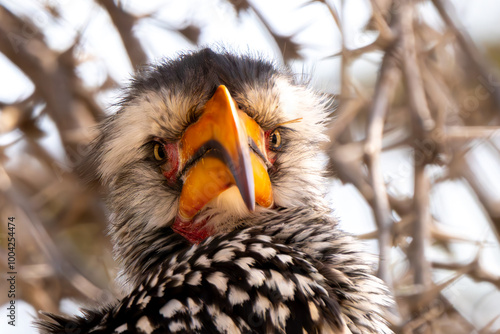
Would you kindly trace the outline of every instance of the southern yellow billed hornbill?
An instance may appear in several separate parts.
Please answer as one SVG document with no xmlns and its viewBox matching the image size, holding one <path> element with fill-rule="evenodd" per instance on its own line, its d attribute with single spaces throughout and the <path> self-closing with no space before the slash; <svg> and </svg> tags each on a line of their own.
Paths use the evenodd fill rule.
<svg viewBox="0 0 500 334">
<path fill-rule="evenodd" d="M 110 231 L 116 258 L 122 265 L 121 277 L 126 289 L 125 297 L 111 305 L 84 311 L 84 316 L 71 318 L 49 315 L 51 320 L 40 324 L 43 333 L 64 333 L 68 330 L 81 333 L 351 333 L 391 333 L 382 317 L 383 308 L 392 302 L 382 282 L 371 274 L 371 269 L 355 240 L 339 230 L 323 198 L 322 160 L 318 157 L 319 144 L 327 139 L 323 133 L 328 101 L 295 81 L 290 73 L 278 70 L 271 64 L 260 59 L 204 49 L 147 68 L 134 79 L 119 106 L 119 111 L 104 121 L 88 157 L 98 174 L 100 181 L 109 188 Z"/>
</svg>

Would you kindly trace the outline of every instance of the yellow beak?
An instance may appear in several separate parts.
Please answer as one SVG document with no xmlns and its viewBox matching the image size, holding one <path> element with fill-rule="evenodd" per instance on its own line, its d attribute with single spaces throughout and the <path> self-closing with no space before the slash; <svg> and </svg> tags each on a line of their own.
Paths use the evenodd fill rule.
<svg viewBox="0 0 500 334">
<path fill-rule="evenodd" d="M 256 203 L 264 207 L 271 207 L 273 203 L 272 189 L 266 166 L 267 161 L 263 131 L 257 123 L 245 113 L 237 108 L 227 88 L 221 84 L 217 89 L 212 98 L 206 103 L 204 111 L 197 121 L 186 129 L 180 141 L 179 149 L 181 174 L 183 179 L 183 186 L 180 198 L 177 221 L 188 222 L 209 202 L 231 186 L 236 185 L 247 208 L 253 212 Z"/>
</svg>

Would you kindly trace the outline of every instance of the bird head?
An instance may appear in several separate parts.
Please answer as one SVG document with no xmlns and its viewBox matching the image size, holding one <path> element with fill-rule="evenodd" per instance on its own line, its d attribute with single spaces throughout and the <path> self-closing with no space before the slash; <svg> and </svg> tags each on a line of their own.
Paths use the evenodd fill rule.
<svg viewBox="0 0 500 334">
<path fill-rule="evenodd" d="M 93 144 L 89 158 L 102 183 L 108 187 L 111 231 L 115 244 L 137 246 L 144 235 L 166 227 L 183 236 L 192 243 L 198 243 L 209 236 L 230 231 L 247 224 L 249 218 L 281 207 L 314 206 L 322 204 L 322 161 L 318 154 L 320 143 L 326 140 L 324 130 L 328 100 L 297 82 L 290 73 L 278 70 L 273 64 L 261 59 L 204 49 L 197 52 L 184 54 L 173 60 L 166 60 L 141 71 L 124 91 L 124 96 L 117 106 L 117 112 L 105 119 Z"/>
</svg>

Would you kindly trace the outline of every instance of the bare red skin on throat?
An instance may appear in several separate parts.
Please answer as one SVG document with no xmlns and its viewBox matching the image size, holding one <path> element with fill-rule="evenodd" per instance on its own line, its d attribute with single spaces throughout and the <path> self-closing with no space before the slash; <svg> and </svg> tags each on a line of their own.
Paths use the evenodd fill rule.
<svg viewBox="0 0 500 334">
<path fill-rule="evenodd" d="M 177 216 L 173 225 L 172 224 L 172 229 L 193 244 L 198 244 L 211 235 L 211 234 L 208 228 L 206 228 L 206 224 L 210 218 L 209 217 L 195 224 L 193 221 L 184 221 L 178 216 Z"/>
</svg>

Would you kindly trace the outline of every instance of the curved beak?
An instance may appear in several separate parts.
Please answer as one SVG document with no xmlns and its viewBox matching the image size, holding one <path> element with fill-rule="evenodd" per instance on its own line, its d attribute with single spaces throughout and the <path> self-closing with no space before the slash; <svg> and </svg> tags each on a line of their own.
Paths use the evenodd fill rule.
<svg viewBox="0 0 500 334">
<path fill-rule="evenodd" d="M 256 203 L 265 207 L 270 207 L 273 203 L 271 183 L 267 172 L 265 150 L 264 133 L 257 123 L 242 111 L 237 108 L 227 88 L 221 84 L 217 89 L 212 98 L 206 103 L 203 113 L 197 121 L 186 129 L 180 141 L 179 147 L 181 176 L 183 180 L 183 186 L 180 198 L 178 216 L 173 228 L 178 230 L 187 228 L 185 222 L 190 222 L 195 215 L 209 202 L 231 186 L 235 185 L 248 210 L 253 211 Z"/>
</svg>

